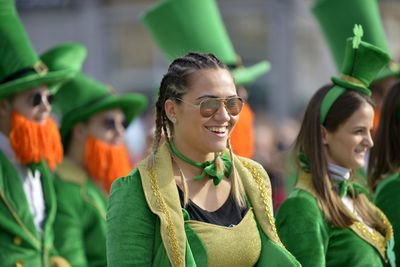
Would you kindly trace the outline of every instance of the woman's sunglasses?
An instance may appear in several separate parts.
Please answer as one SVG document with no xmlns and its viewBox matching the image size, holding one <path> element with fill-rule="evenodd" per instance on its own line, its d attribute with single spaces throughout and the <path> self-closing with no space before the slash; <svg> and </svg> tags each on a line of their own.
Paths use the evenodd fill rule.
<svg viewBox="0 0 400 267">
<path fill-rule="evenodd" d="M 45 98 L 47 102 L 50 106 L 51 105 L 54 99 L 54 95 L 52 94 L 47 94 L 39 92 L 36 92 L 31 95 L 31 103 L 33 107 L 36 107 L 43 103 Z"/>
<path fill-rule="evenodd" d="M 195 107 L 199 107 L 201 116 L 206 117 L 210 117 L 214 115 L 220 108 L 222 103 L 223 103 L 227 111 L 231 116 L 235 116 L 239 114 L 241 112 L 243 105 L 243 100 L 239 97 L 232 97 L 228 98 L 208 98 L 204 99 L 198 104 L 194 104 L 187 102 L 180 98 L 175 98 L 178 100 L 184 103 L 191 105 Z"/>
</svg>

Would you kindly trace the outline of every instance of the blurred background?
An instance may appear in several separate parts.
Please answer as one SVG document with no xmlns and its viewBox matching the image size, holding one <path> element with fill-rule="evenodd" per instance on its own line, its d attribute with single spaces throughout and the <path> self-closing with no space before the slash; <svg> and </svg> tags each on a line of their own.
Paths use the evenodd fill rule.
<svg viewBox="0 0 400 267">
<path fill-rule="evenodd" d="M 271 62 L 272 70 L 248 87 L 249 102 L 256 115 L 255 131 L 256 135 L 256 159 L 264 163 L 271 174 L 279 173 L 284 169 L 282 157 L 296 136 L 303 111 L 310 97 L 320 86 L 329 82 L 331 76 L 337 74 L 333 60 L 317 23 L 311 12 L 311 7 L 315 0 L 218 0 L 217 2 L 234 47 L 241 56 L 245 67 L 265 59 Z M 134 91 L 146 94 L 153 105 L 162 75 L 166 72 L 168 63 L 158 48 L 153 42 L 140 21 L 141 14 L 157 1 L 153 0 L 17 0 L 18 10 L 36 51 L 40 53 L 58 43 L 66 41 L 80 41 L 88 47 L 88 57 L 84 67 L 84 72 L 101 81 L 110 84 L 119 92 Z M 380 6 L 382 19 L 393 57 L 397 62 L 400 58 L 400 0 L 380 0 Z M 148 122 L 152 118 L 150 110 L 128 128 L 127 137 L 128 145 L 134 158 L 138 160 L 145 154 L 147 135 L 151 126 Z M 283 182 L 279 179 L 273 183 Z"/>
</svg>

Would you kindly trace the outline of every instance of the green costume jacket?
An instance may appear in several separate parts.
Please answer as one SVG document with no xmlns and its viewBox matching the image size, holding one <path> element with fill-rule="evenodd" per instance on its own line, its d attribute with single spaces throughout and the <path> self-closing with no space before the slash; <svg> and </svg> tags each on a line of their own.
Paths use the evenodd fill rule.
<svg viewBox="0 0 400 267">
<path fill-rule="evenodd" d="M 6 157 L 4 153 L 0 150 L 0 266 L 5 267 L 23 266 L 46 267 L 50 266 L 51 258 L 57 254 L 53 245 L 53 225 L 56 209 L 56 202 L 52 175 L 45 163 L 36 164 L 32 167 L 39 170 L 41 176 L 41 180 L 46 209 L 46 218 L 44 223 L 42 236 L 37 230 L 35 226 L 33 216 L 30 209 L 23 186 L 22 181 L 16 168 Z"/>
<path fill-rule="evenodd" d="M 150 266 L 165 267 L 169 266 L 180 267 L 184 266 L 193 267 L 207 267 L 207 251 L 196 233 L 184 221 L 183 214 L 173 173 L 171 158 L 167 147 L 163 144 L 156 157 L 156 164 L 149 170 L 147 160 L 141 161 L 131 175 L 117 180 L 112 187 L 107 216 L 108 225 L 107 242 L 108 267 L 141 266 Z M 261 252 L 256 266 L 301 266 L 294 258 L 282 245 L 276 232 L 272 211 L 271 194 L 271 188 L 267 173 L 260 165 L 248 159 L 236 157 L 234 159 L 236 169 L 243 182 L 249 202 L 253 208 L 258 226 L 261 242 Z"/>
<path fill-rule="evenodd" d="M 372 267 L 389 266 L 386 252 L 388 241 L 393 237 L 393 231 L 390 224 L 382 212 L 371 203 L 370 207 L 378 213 L 386 226 L 386 237 L 382 236 L 379 232 L 375 231 L 371 232 L 360 222 L 353 223 L 349 228 L 335 228 L 326 220 L 316 197 L 316 193 L 312 186 L 310 177 L 306 174 L 302 174 L 296 186 L 296 188 L 282 205 L 278 211 L 276 219 L 276 224 L 280 238 L 286 247 L 300 262 L 305 267 L 321 267 L 325 266 L 330 267 L 361 267 L 370 266 Z"/>
<path fill-rule="evenodd" d="M 54 226 L 55 236 L 55 246 L 60 254 L 68 260 L 73 267 L 98 267 L 107 265 L 106 256 L 106 196 L 98 186 L 89 178 L 84 170 L 69 160 L 65 158 L 61 165 L 57 168 L 56 173 L 55 187 L 58 207 Z"/>
<path fill-rule="evenodd" d="M 376 205 L 384 212 L 393 226 L 394 234 L 394 250 L 396 258 L 396 262 L 397 266 L 400 266 L 400 210 L 399 206 L 400 202 L 400 176 L 399 172 L 389 176 L 378 183 L 375 193 L 374 197 L 374 201 Z"/>
</svg>

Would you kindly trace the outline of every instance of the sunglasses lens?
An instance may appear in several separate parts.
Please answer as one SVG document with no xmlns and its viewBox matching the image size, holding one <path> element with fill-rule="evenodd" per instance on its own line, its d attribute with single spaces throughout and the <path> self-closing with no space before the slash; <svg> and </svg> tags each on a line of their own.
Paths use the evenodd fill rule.
<svg viewBox="0 0 400 267">
<path fill-rule="evenodd" d="M 125 119 L 122 123 L 123 128 L 126 129 L 128 128 L 129 124 Z"/>
<path fill-rule="evenodd" d="M 116 127 L 115 120 L 111 118 L 106 118 L 104 121 L 104 128 L 107 130 L 112 130 L 116 129 Z"/>
<path fill-rule="evenodd" d="M 207 99 L 201 102 L 200 107 L 200 112 L 203 117 L 209 117 L 213 115 L 213 114 L 217 112 L 221 104 L 221 101 L 218 99 L 214 99 L 210 98 L 212 99 Z"/>
<path fill-rule="evenodd" d="M 54 99 L 54 95 L 53 94 L 49 94 L 47 97 L 47 100 L 48 104 L 52 105 L 51 104 L 53 103 Z"/>
<path fill-rule="evenodd" d="M 231 98 L 226 100 L 226 106 L 227 110 L 230 115 L 234 116 L 238 115 L 241 111 L 243 106 L 243 102 L 241 98 Z"/>
<path fill-rule="evenodd" d="M 42 95 L 39 93 L 34 93 L 32 96 L 32 106 L 35 107 L 40 105 L 42 101 Z"/>
</svg>

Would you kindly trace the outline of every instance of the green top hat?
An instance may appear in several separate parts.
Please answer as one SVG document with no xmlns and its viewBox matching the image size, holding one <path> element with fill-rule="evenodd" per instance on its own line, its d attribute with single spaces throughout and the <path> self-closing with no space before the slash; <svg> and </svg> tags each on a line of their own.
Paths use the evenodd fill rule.
<svg viewBox="0 0 400 267">
<path fill-rule="evenodd" d="M 60 129 L 62 140 L 65 147 L 67 145 L 69 132 L 76 123 L 87 120 L 94 114 L 106 110 L 116 108 L 121 108 L 124 113 L 127 122 L 131 122 L 133 118 L 142 112 L 147 105 L 147 100 L 144 95 L 135 93 L 129 93 L 121 95 L 117 95 L 111 92 L 112 88 L 88 77 L 81 73 L 78 73 L 75 77 L 66 83 L 55 96 L 55 107 L 61 112 L 61 125 Z"/>
<path fill-rule="evenodd" d="M 2 0 L 0 3 L 0 83 L 0 99 L 3 99 L 16 93 L 25 91 L 43 84 L 47 84 L 51 90 L 57 89 L 57 84 L 70 78 L 76 73 L 73 68 L 70 68 L 68 64 L 71 62 L 65 61 L 64 68 L 56 69 L 48 68 L 33 50 L 27 34 L 18 16 L 15 5 L 13 0 Z M 59 53 L 53 56 L 58 56 L 58 61 L 64 61 L 63 53 Z"/>
<path fill-rule="evenodd" d="M 258 77 L 267 72 L 270 68 L 269 62 L 263 61 L 251 67 L 246 68 L 238 65 L 238 59 L 223 23 L 217 6 L 214 0 L 166 0 L 156 5 L 142 15 L 143 22 L 167 58 L 171 60 L 182 56 L 191 51 L 195 52 L 212 53 L 216 55 L 220 60 L 229 66 L 233 67 L 232 72 L 236 83 L 240 85 L 251 83 Z"/>
<path fill-rule="evenodd" d="M 320 120 L 321 124 L 325 121 L 328 111 L 338 97 L 346 90 L 356 90 L 368 95 L 371 95 L 371 90 L 367 87 L 373 82 L 380 71 L 387 65 L 390 60 L 390 56 L 383 50 L 371 44 L 361 41 L 361 37 L 363 36 L 363 28 L 359 25 L 355 25 L 354 29 L 353 29 L 355 36 L 347 40 L 344 58 L 340 77 L 332 77 L 332 81 L 334 85 L 325 96 L 321 105 Z"/>
<path fill-rule="evenodd" d="M 364 41 L 378 47 L 390 55 L 389 49 L 380 14 L 377 0 L 317 0 L 313 8 L 313 12 L 317 19 L 324 35 L 328 43 L 338 69 L 340 68 L 345 56 L 345 42 L 348 36 L 351 36 L 351 30 L 354 24 L 362 24 L 365 32 Z M 393 61 L 384 67 L 380 73 L 374 78 L 377 80 L 390 76 L 400 74 L 400 67 Z"/>
</svg>

